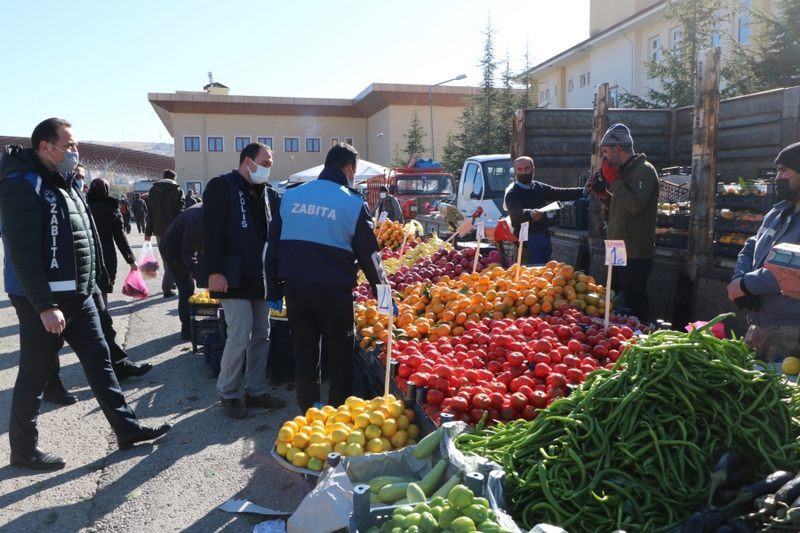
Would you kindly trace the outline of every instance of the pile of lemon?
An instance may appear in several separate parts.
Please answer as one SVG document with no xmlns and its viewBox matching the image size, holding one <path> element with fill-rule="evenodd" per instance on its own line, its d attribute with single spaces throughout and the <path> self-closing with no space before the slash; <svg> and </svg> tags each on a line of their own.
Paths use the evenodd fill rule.
<svg viewBox="0 0 800 533">
<path fill-rule="evenodd" d="M 208 289 L 200 289 L 199 291 L 194 293 L 189 299 L 189 303 L 200 304 L 214 304 L 219 305 L 219 299 L 211 298 Z"/>
<path fill-rule="evenodd" d="M 320 408 L 310 407 L 305 414 L 284 423 L 280 430 L 275 444 L 277 453 L 295 466 L 316 471 L 321 471 L 328 454 L 334 452 L 347 456 L 357 456 L 366 453 L 377 453 L 401 448 L 416 443 L 419 436 L 419 428 L 414 423 L 415 411 L 406 408 L 402 402 L 392 395 L 366 400 L 353 396 L 347 398 L 344 405 L 337 408 L 329 405 Z"/>
</svg>

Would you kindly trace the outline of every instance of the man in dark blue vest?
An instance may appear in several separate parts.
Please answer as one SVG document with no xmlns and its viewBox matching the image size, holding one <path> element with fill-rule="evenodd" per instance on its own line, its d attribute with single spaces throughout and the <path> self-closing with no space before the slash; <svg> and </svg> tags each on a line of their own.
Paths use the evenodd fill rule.
<svg viewBox="0 0 800 533">
<path fill-rule="evenodd" d="M 303 411 L 320 401 L 320 342 L 327 359 L 330 381 L 328 405 L 341 405 L 352 392 L 353 351 L 354 347 L 353 289 L 356 285 L 356 276 L 359 265 L 375 291 L 375 284 L 386 284 L 377 241 L 373 231 L 372 219 L 363 197 L 353 189 L 358 153 L 349 144 L 338 144 L 328 152 L 323 170 L 317 179 L 285 192 L 270 229 L 270 253 L 268 257 L 269 298 L 271 307 L 280 307 L 281 292 L 285 293 L 289 323 L 296 365 L 297 395 L 298 404 Z"/>
<path fill-rule="evenodd" d="M 19 318 L 20 362 L 12 399 L 9 433 L 12 464 L 34 469 L 56 469 L 65 467 L 64 459 L 38 448 L 37 418 L 45 384 L 57 367 L 57 352 L 64 339 L 74 349 L 99 404 L 116 435 L 120 449 L 126 449 L 138 442 L 158 438 L 171 428 L 168 423 L 155 428 L 141 426 L 123 396 L 111 364 L 108 345 L 105 340 L 92 294 L 96 287 L 97 274 L 103 268 L 99 256 L 99 239 L 84 199 L 73 186 L 74 172 L 78 162 L 78 145 L 71 131 L 71 124 L 63 119 L 52 118 L 39 123 L 32 135 L 32 149 L 9 147 L 0 162 L 0 211 L 4 233 L 5 261 L 4 270 L 5 288 Z"/>
<path fill-rule="evenodd" d="M 269 324 L 264 266 L 267 249 L 268 227 L 273 214 L 278 208 L 278 196 L 267 183 L 272 163 L 272 153 L 268 146 L 258 143 L 251 143 L 241 150 L 238 169 L 213 179 L 208 183 L 203 196 L 203 238 L 202 247 L 208 278 L 208 288 L 213 298 L 219 298 L 224 311 L 227 328 L 227 336 L 217 386 L 224 413 L 232 418 L 245 418 L 248 407 L 277 408 L 285 406 L 285 402 L 268 394 L 266 376 L 269 348 Z"/>
</svg>

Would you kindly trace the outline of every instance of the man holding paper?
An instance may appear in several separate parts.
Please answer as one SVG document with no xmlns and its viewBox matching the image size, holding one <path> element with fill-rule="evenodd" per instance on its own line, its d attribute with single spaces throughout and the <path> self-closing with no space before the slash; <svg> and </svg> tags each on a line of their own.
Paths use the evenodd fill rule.
<svg viewBox="0 0 800 533">
<path fill-rule="evenodd" d="M 514 162 L 515 182 L 507 188 L 504 201 L 505 208 L 509 213 L 515 235 L 519 235 L 520 225 L 528 221 L 529 227 L 527 243 L 528 247 L 528 264 L 546 264 L 551 258 L 552 251 L 547 219 L 540 209 L 553 202 L 577 200 L 584 196 L 584 188 L 580 187 L 572 188 L 558 188 L 533 180 L 535 168 L 533 158 L 525 156 L 517 158 Z"/>
</svg>

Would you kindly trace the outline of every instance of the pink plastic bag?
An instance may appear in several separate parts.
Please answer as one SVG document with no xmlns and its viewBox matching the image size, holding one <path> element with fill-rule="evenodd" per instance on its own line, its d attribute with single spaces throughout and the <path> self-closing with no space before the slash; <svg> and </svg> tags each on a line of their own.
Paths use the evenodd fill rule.
<svg viewBox="0 0 800 533">
<path fill-rule="evenodd" d="M 149 294 L 149 290 L 142 276 L 138 270 L 131 270 L 126 277 L 122 289 L 122 293 L 136 299 L 145 299 Z"/>
<path fill-rule="evenodd" d="M 159 263 L 152 245 L 148 242 L 144 242 L 139 257 L 138 266 L 142 276 L 150 278 L 156 278 L 158 275 L 159 267 Z"/>
</svg>

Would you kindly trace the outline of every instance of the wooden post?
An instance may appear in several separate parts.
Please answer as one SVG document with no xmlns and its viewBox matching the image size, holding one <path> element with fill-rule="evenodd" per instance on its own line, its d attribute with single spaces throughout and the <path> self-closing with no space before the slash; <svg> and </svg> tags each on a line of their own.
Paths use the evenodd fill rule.
<svg viewBox="0 0 800 533">
<path fill-rule="evenodd" d="M 525 155 L 525 137 L 526 109 L 517 109 L 512 116 L 512 140 L 510 148 L 510 152 L 512 161 L 518 157 Z"/>
<path fill-rule="evenodd" d="M 716 185 L 716 150 L 718 129 L 720 66 L 720 46 L 698 52 L 697 69 L 695 83 L 695 101 L 693 123 L 692 178 L 690 194 L 691 205 L 690 222 L 689 251 L 695 266 L 709 263 L 712 255 Z"/>
<path fill-rule="evenodd" d="M 593 126 L 591 138 L 591 155 L 590 178 L 601 166 L 602 156 L 600 145 L 603 136 L 608 127 L 608 105 L 609 83 L 598 84 L 593 116 Z M 588 232 L 590 247 L 602 246 L 604 221 L 604 211 L 602 202 L 593 195 L 590 202 L 589 232 Z"/>
</svg>

